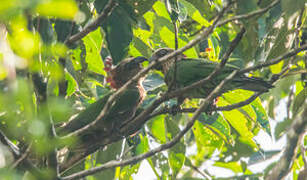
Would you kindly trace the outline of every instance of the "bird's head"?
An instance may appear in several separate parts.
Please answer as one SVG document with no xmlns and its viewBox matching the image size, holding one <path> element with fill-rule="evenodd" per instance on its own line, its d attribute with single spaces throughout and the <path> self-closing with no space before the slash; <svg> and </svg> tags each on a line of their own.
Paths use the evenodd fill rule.
<svg viewBox="0 0 307 180">
<path fill-rule="evenodd" d="M 142 63 L 147 60 L 145 57 L 139 56 L 140 57 L 130 58 L 126 59 L 122 61 L 112 69 L 110 70 L 109 74 L 111 87 L 117 89 L 124 85 L 125 83 L 131 79 L 139 72 L 143 69 Z"/>
<path fill-rule="evenodd" d="M 159 59 L 163 58 L 162 57 L 167 55 L 175 51 L 174 49 L 168 48 L 160 48 L 155 51 L 154 52 L 149 60 L 149 62 L 156 61 Z M 160 71 L 166 68 L 163 66 L 167 66 L 167 67 L 175 61 L 175 58 L 172 58 L 172 60 L 168 60 L 168 61 L 162 64 L 160 64 L 160 63 L 155 66 L 155 69 L 160 70 Z M 183 59 L 185 56 L 183 54 L 179 54 L 178 56 L 177 54 L 177 61 Z"/>
</svg>

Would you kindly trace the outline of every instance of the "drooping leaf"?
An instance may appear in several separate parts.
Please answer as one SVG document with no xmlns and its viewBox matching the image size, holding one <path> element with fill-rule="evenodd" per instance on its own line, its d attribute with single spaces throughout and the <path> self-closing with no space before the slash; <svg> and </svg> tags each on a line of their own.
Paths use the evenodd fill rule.
<svg viewBox="0 0 307 180">
<path fill-rule="evenodd" d="M 98 27 L 98 29 L 90 33 L 85 37 L 83 39 L 86 51 L 86 59 L 85 57 L 86 62 L 88 65 L 88 70 L 104 75 L 106 75 L 105 71 L 103 69 L 104 65 L 100 55 L 100 51 L 102 43 L 102 38 L 100 33 L 100 29 Z"/>
<path fill-rule="evenodd" d="M 282 7 L 282 10 L 286 13 L 286 17 L 289 17 L 294 14 L 292 13 L 298 12 L 298 10 L 302 8 L 302 6 L 303 8 L 306 2 L 305 0 L 297 0 L 294 4 L 293 1 L 289 0 L 282 0 L 281 3 Z"/>
<path fill-rule="evenodd" d="M 116 7 L 108 17 L 106 21 L 102 22 L 102 27 L 104 30 L 106 37 L 108 48 L 112 57 L 114 66 L 115 65 L 117 64 L 126 57 L 129 49 L 129 45 L 132 40 L 133 34 L 132 29 L 132 25 L 134 17 L 129 13 L 132 7 L 126 4 L 122 4 L 120 3 L 118 7 Z M 96 9 L 100 14 L 103 10 L 103 9 L 108 1 L 103 0 L 101 1 L 97 0 L 93 3 Z"/>
<path fill-rule="evenodd" d="M 217 113 L 214 114 L 209 116 L 204 113 L 202 113 L 199 117 L 199 119 L 198 120 L 206 126 L 213 131 L 218 133 L 227 143 L 232 144 L 233 138 L 232 140 L 230 127 L 229 125 L 222 116 Z"/>
<path fill-rule="evenodd" d="M 293 105 L 292 111 L 294 116 L 298 113 L 301 108 L 302 108 L 306 98 L 307 98 L 307 88 L 304 89 L 298 93 L 294 100 Z"/>
<path fill-rule="evenodd" d="M 185 161 L 185 155 L 182 153 L 176 153 L 172 151 L 170 151 L 169 154 L 169 160 L 170 166 L 172 170 L 173 174 L 173 177 L 176 177 L 177 173 L 178 174 L 182 167 Z"/>
<path fill-rule="evenodd" d="M 107 162 L 114 159 L 120 154 L 122 145 L 122 141 L 118 141 L 120 142 L 117 142 L 107 146 L 105 149 L 97 152 L 95 157 L 96 157 L 95 161 L 97 166 L 98 165 L 99 165 Z M 114 179 L 115 175 L 115 169 L 113 168 L 105 171 L 104 171 L 94 174 L 94 177 L 98 179 L 105 179 L 103 178 L 110 179 Z"/>
<path fill-rule="evenodd" d="M 260 127 L 264 128 L 267 133 L 271 136 L 271 130 L 268 118 L 266 113 L 263 107 L 259 98 L 256 99 L 256 100 L 251 103 L 251 105 L 255 112 L 257 116 L 257 122 L 262 126 Z"/>
<path fill-rule="evenodd" d="M 280 153 L 280 150 L 274 150 L 268 151 L 258 150 L 260 151 L 256 152 L 249 158 L 248 165 L 250 165 L 262 162 L 263 161 L 267 160 Z"/>
<path fill-rule="evenodd" d="M 192 129 L 193 129 L 193 134 L 194 134 L 197 147 L 197 157 L 201 158 L 202 157 L 206 157 L 210 158 L 211 157 L 213 152 L 217 149 L 220 149 L 223 145 L 224 144 L 222 139 L 209 129 L 207 128 L 203 125 L 200 122 L 196 121 Z"/>
<path fill-rule="evenodd" d="M 153 119 L 150 124 L 151 128 L 151 132 L 154 137 L 158 139 L 161 144 L 166 142 L 166 133 L 165 129 L 166 129 L 164 120 L 165 118 L 165 116 L 163 115 L 159 115 L 161 116 L 158 116 Z"/>
<path fill-rule="evenodd" d="M 50 23 L 49 19 L 42 18 L 40 19 L 35 19 L 34 21 L 34 25 L 37 29 L 40 34 L 41 38 L 42 39 L 44 43 L 50 44 L 53 40 L 54 39 L 53 36 L 53 28 L 51 22 Z"/>
<path fill-rule="evenodd" d="M 243 170 L 240 164 L 238 163 L 240 162 L 226 162 L 228 163 L 222 162 L 215 162 L 214 165 L 215 166 L 224 168 L 232 170 L 234 173 L 238 173 L 243 172 Z"/>
</svg>

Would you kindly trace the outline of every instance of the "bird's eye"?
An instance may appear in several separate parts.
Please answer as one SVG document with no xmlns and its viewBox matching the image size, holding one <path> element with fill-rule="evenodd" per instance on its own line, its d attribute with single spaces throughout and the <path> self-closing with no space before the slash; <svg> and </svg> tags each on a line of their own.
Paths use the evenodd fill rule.
<svg viewBox="0 0 307 180">
<path fill-rule="evenodd" d="M 160 52 L 160 55 L 164 56 L 169 52 L 165 49 L 162 49 Z"/>
</svg>

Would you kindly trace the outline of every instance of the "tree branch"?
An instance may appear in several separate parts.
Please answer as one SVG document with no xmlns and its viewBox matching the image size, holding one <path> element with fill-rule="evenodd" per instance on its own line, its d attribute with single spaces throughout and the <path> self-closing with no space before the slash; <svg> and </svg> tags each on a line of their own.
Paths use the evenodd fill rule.
<svg viewBox="0 0 307 180">
<path fill-rule="evenodd" d="M 198 117 L 202 112 L 205 108 L 206 110 L 210 104 L 211 101 L 219 94 L 222 89 L 223 86 L 236 75 L 237 71 L 235 71 L 232 73 L 219 84 L 209 95 L 203 102 L 199 109 L 195 112 L 193 116 L 188 122 L 185 128 L 181 131 L 170 141 L 144 154 L 136 156 L 132 158 L 120 161 L 111 161 L 104 164 L 100 166 L 79 172 L 63 178 L 63 180 L 69 180 L 82 178 L 104 170 L 107 169 L 120 166 L 124 166 L 130 164 L 132 164 L 152 156 L 159 152 L 163 151 L 170 148 L 176 144 L 190 129 L 191 128 Z"/>
<path fill-rule="evenodd" d="M 17 162 L 19 159 L 21 159 L 19 163 L 17 165 L 21 166 L 26 169 L 36 177 L 41 178 L 45 177 L 44 176 L 43 172 L 42 172 L 35 166 L 25 157 L 26 158 L 21 158 L 24 155 L 21 155 L 19 148 L 8 139 L 2 131 L 0 131 L 0 139 L 1 143 L 8 147 L 9 151 L 13 154 L 15 160 L 16 158 Z"/>
<path fill-rule="evenodd" d="M 266 67 L 276 64 L 287 58 L 291 57 L 295 55 L 304 50 L 307 50 L 307 44 L 305 44 L 301 46 L 301 47 L 293 49 L 288 52 L 283 54 L 276 58 L 270 61 L 266 62 L 260 64 L 245 68 L 239 71 L 239 74 L 242 74 L 247 72 L 252 71 Z"/>
<path fill-rule="evenodd" d="M 192 47 L 196 44 L 198 43 L 204 38 L 208 37 L 208 35 L 212 33 L 214 28 L 215 28 L 217 23 L 221 18 L 226 11 L 230 6 L 231 3 L 221 10 L 221 11 L 211 26 L 200 34 L 199 36 L 192 40 L 185 46 L 165 56 L 160 59 L 149 64 L 147 68 L 146 68 L 141 71 L 130 80 L 126 83 L 112 95 L 109 98 L 103 109 L 94 121 L 80 129 L 79 129 L 68 135 L 61 138 L 68 138 L 74 136 L 79 135 L 86 131 L 88 129 L 96 125 L 96 124 L 108 111 L 111 105 L 114 101 L 123 91 L 127 89 L 127 88 L 131 83 L 136 82 L 142 77 L 146 75 L 156 64 L 165 62 L 170 59 L 180 54 L 186 50 Z"/>
<path fill-rule="evenodd" d="M 275 6 L 280 2 L 280 0 L 276 0 L 273 2 L 265 8 L 254 11 L 246 14 L 238 15 L 233 17 L 220 22 L 220 23 L 217 24 L 218 27 L 226 24 L 233 21 L 237 20 L 246 19 L 259 15 L 266 13 L 266 12 Z"/>
<path fill-rule="evenodd" d="M 255 16 L 264 14 L 265 13 L 272 8 L 277 5 L 280 1 L 281 0 L 275 0 L 275 1 L 270 4 L 270 5 L 265 8 L 260 9 L 249 13 L 235 16 L 227 19 L 218 23 L 217 26 L 218 27 L 222 26 L 230 22 L 232 22 L 236 20 L 247 19 L 251 18 Z M 197 34 L 204 29 L 206 28 L 204 27 L 201 28 L 201 29 L 194 33 L 193 33 L 192 37 L 193 36 L 196 34 Z"/>
<path fill-rule="evenodd" d="M 15 161 L 13 165 L 10 166 L 10 169 L 13 169 L 19 165 L 19 162 L 20 164 L 23 160 L 24 162 L 25 157 L 26 159 L 29 154 L 30 154 L 31 150 L 30 152 L 32 145 L 33 144 L 30 144 L 22 155 Z"/>
<path fill-rule="evenodd" d="M 305 100 L 303 113 L 295 118 L 290 128 L 287 133 L 287 142 L 283 155 L 280 159 L 279 161 L 270 172 L 266 179 L 269 180 L 283 179 L 287 174 L 291 164 L 292 164 L 293 158 L 295 154 L 297 147 L 299 143 L 299 136 L 306 131 L 307 127 L 307 100 Z"/>
<path fill-rule="evenodd" d="M 84 28 L 83 30 L 78 33 L 73 35 L 64 42 L 64 44 L 68 45 L 73 43 L 81 39 L 91 32 L 97 29 L 101 22 L 105 21 L 106 19 L 112 12 L 117 5 L 117 3 L 113 0 L 109 0 L 109 1 L 106 6 L 105 6 L 103 10 L 96 20 L 95 20 Z"/>
</svg>

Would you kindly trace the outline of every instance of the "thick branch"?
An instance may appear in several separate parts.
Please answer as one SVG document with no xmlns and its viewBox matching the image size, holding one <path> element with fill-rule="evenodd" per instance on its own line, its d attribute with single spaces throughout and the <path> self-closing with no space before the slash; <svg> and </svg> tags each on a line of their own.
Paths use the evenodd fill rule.
<svg viewBox="0 0 307 180">
<path fill-rule="evenodd" d="M 118 96 L 125 90 L 126 90 L 129 85 L 134 82 L 137 82 L 139 78 L 140 78 L 147 74 L 156 64 L 165 62 L 170 59 L 190 48 L 201 41 L 204 38 L 208 37 L 208 35 L 212 33 L 214 28 L 215 28 L 217 23 L 221 18 L 225 12 L 230 6 L 230 4 L 228 4 L 219 14 L 216 19 L 210 27 L 204 31 L 197 37 L 191 41 L 185 46 L 173 52 L 168 55 L 163 57 L 160 59 L 149 64 L 148 67 L 139 72 L 139 73 L 126 83 L 111 96 L 109 98 L 103 109 L 97 117 L 93 122 L 78 130 L 62 138 L 65 138 L 81 134 L 88 129 L 96 125 L 96 124 L 108 111 L 111 105 Z"/>
<path fill-rule="evenodd" d="M 73 43 L 81 39 L 91 32 L 97 29 L 101 23 L 102 22 L 110 15 L 113 10 L 117 5 L 115 1 L 113 0 L 109 0 L 109 1 L 101 13 L 96 20 L 91 23 L 85 27 L 82 31 L 74 35 L 73 35 L 63 43 L 67 45 L 68 45 Z"/>
<path fill-rule="evenodd" d="M 107 169 L 120 166 L 124 166 L 126 165 L 135 163 L 141 160 L 145 159 L 154 155 L 157 153 L 170 148 L 176 144 L 190 129 L 191 128 L 198 117 L 202 112 L 205 109 L 207 109 L 211 101 L 219 94 L 222 89 L 223 86 L 236 75 L 237 71 L 235 71 L 232 73 L 217 86 L 203 102 L 199 109 L 197 110 L 193 116 L 188 122 L 185 128 L 181 131 L 170 141 L 144 154 L 136 156 L 132 158 L 121 161 L 111 161 L 100 166 L 87 170 L 79 172 L 63 178 L 63 180 L 68 180 L 77 179 L 88 176 L 104 170 Z"/>
</svg>

